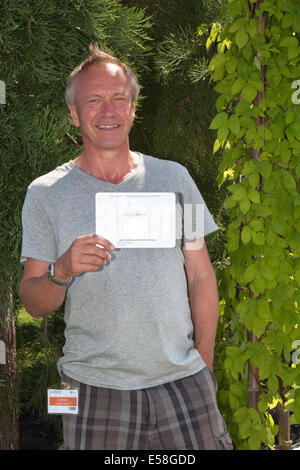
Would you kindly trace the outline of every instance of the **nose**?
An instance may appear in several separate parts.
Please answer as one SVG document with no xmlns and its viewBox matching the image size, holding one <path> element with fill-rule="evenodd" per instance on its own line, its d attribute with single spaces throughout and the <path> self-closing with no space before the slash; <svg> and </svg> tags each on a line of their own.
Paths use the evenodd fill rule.
<svg viewBox="0 0 300 470">
<path fill-rule="evenodd" d="M 104 116 L 115 116 L 116 112 L 115 110 L 115 106 L 112 100 L 108 99 L 103 101 L 101 109 L 101 114 Z"/>
</svg>

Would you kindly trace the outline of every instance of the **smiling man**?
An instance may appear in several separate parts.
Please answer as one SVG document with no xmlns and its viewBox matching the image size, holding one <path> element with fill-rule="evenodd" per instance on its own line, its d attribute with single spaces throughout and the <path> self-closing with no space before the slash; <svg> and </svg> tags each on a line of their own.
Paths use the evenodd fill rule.
<svg viewBox="0 0 300 470">
<path fill-rule="evenodd" d="M 81 128 L 84 150 L 79 156 L 32 182 L 28 189 L 23 209 L 23 238 L 21 258 L 25 270 L 18 290 L 26 308 L 33 317 L 45 316 L 65 303 L 66 340 L 58 366 L 63 381 L 79 391 L 79 413 L 64 415 L 64 449 L 114 449 L 118 450 L 155 449 L 232 449 L 232 444 L 216 402 L 216 383 L 213 373 L 214 344 L 218 317 L 218 296 L 215 276 L 203 238 L 189 232 L 183 222 L 186 205 L 200 205 L 204 208 L 202 230 L 204 236 L 217 229 L 198 189 L 186 169 L 178 163 L 141 154 L 130 149 L 129 135 L 134 119 L 139 87 L 136 76 L 128 66 L 94 46 L 90 46 L 90 56 L 71 73 L 67 86 L 66 99 L 74 125 Z M 115 250 L 110 240 L 95 234 L 95 194 L 104 192 L 152 194 L 162 192 L 175 194 L 177 222 L 181 228 L 173 248 L 123 248 Z"/>
</svg>

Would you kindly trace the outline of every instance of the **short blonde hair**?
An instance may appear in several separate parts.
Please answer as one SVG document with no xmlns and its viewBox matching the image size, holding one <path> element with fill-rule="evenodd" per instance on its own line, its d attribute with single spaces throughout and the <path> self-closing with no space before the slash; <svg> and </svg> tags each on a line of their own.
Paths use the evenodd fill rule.
<svg viewBox="0 0 300 470">
<path fill-rule="evenodd" d="M 112 63 L 118 65 L 123 71 L 127 77 L 131 87 L 131 91 L 132 99 L 135 103 L 138 98 L 140 90 L 139 84 L 136 75 L 131 68 L 131 67 L 122 62 L 111 54 L 110 51 L 106 52 L 102 50 L 96 45 L 90 44 L 89 47 L 90 55 L 80 64 L 76 67 L 70 75 L 67 84 L 65 94 L 65 99 L 67 104 L 74 105 L 76 101 L 75 98 L 75 85 L 81 71 L 86 69 L 93 64 L 97 63 L 102 64 Z"/>
</svg>

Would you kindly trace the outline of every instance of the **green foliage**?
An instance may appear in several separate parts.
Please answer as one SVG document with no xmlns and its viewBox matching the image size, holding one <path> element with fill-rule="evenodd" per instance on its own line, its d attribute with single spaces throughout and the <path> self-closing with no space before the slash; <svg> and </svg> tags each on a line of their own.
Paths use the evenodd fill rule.
<svg viewBox="0 0 300 470">
<path fill-rule="evenodd" d="M 85 2 L 78 0 L 70 0 L 66 2 L 33 0 L 28 1 L 12 0 L 4 0 L 0 6 L 1 23 L 0 46 L 1 79 L 6 85 L 6 105 L 0 105 L 0 279 L 5 279 L 1 272 L 9 270 L 12 274 L 15 299 L 18 308 L 18 297 L 16 293 L 22 271 L 19 261 L 21 242 L 21 210 L 27 187 L 33 179 L 76 156 L 81 149 L 71 145 L 66 136 L 67 132 L 81 143 L 79 135 L 72 125 L 64 99 L 65 85 L 69 74 L 88 53 L 89 42 L 96 42 L 101 46 L 108 47 L 129 64 L 139 66 L 139 73 L 144 69 L 146 59 L 150 49 L 147 33 L 150 26 L 149 20 L 141 9 L 123 7 L 119 0 L 89 0 Z M 0 283 L 0 297 L 6 287 L 4 283 Z"/>
<path fill-rule="evenodd" d="M 179 162 L 187 168 L 196 183 L 221 230 L 211 236 L 207 243 L 213 261 L 220 261 L 224 247 L 224 233 L 223 229 L 226 225 L 226 218 L 222 207 L 225 191 L 217 186 L 217 170 L 221 157 L 221 151 L 212 155 L 213 135 L 208 129 L 215 105 L 216 95 L 209 81 L 208 63 L 209 59 L 205 46 L 209 31 L 209 25 L 199 29 L 199 24 L 212 23 L 219 11 L 219 3 L 211 0 L 173 0 L 165 2 L 156 0 L 129 0 L 128 4 L 146 8 L 146 13 L 152 16 L 153 24 L 150 33 L 153 40 L 153 54 L 149 57 L 148 70 L 142 77 L 144 99 L 131 134 L 131 143 L 136 149 L 155 156 Z"/>
<path fill-rule="evenodd" d="M 61 356 L 64 339 L 63 330 L 64 332 L 63 309 L 61 308 L 47 318 L 47 326 L 45 329 L 45 320 L 41 319 L 36 320 L 31 317 L 24 309 L 20 309 L 17 315 L 17 340 L 18 362 L 18 384 L 19 406 L 22 413 L 30 413 L 31 415 L 50 422 L 56 430 L 58 442 L 62 439 L 62 423 L 61 416 L 53 416 L 47 414 L 47 388 L 60 388 L 60 378 L 57 368 L 57 360 Z"/>
<path fill-rule="evenodd" d="M 214 152 L 223 149 L 223 159 L 219 169 L 219 185 L 227 183 L 228 195 L 224 205 L 230 217 L 227 233 L 227 264 L 219 273 L 221 294 L 224 300 L 224 311 L 222 317 L 222 336 L 226 339 L 219 347 L 224 356 L 224 363 L 219 365 L 220 391 L 219 395 L 220 405 L 226 415 L 230 433 L 238 449 L 259 449 L 263 444 L 273 448 L 278 429 L 272 418 L 271 411 L 277 402 L 292 413 L 292 422 L 300 424 L 300 402 L 296 398 L 299 394 L 300 379 L 299 366 L 292 363 L 293 342 L 299 339 L 300 264 L 299 187 L 300 168 L 299 164 L 300 142 L 299 136 L 300 114 L 294 83 L 300 76 L 300 58 L 299 49 L 300 17 L 298 3 L 279 0 L 272 2 L 264 0 L 257 9 L 256 3 L 242 0 L 228 0 L 224 7 L 227 19 L 223 27 L 214 25 L 207 47 L 217 46 L 217 51 L 210 62 L 209 67 L 218 97 L 216 101 L 217 114 L 209 124 L 215 135 Z M 247 374 L 249 363 L 259 371 L 260 391 L 258 410 L 247 408 Z M 247 331 L 252 331 L 257 338 L 256 342 L 247 341 Z"/>
<path fill-rule="evenodd" d="M 144 70 L 150 49 L 148 34 L 150 22 L 142 9 L 123 6 L 119 0 L 70 0 L 62 2 L 55 0 L 3 0 L 0 4 L 0 80 L 6 84 L 6 105 L 0 103 L 0 302 L 13 287 L 13 307 L 16 313 L 21 304 L 17 293 L 22 271 L 20 259 L 22 231 L 21 220 L 21 211 L 28 185 L 37 177 L 52 170 L 58 165 L 76 157 L 81 151 L 79 132 L 72 126 L 64 99 L 65 84 L 70 73 L 88 54 L 89 42 L 96 42 L 101 46 L 108 48 L 140 73 Z M 20 367 L 20 389 L 22 406 L 27 405 L 35 409 L 44 410 L 44 395 L 46 382 L 51 384 L 54 379 L 53 370 L 55 359 L 51 347 L 40 338 L 32 347 Z M 7 403 L 1 398 L 1 416 Z M 7 395 L 10 404 L 7 387 L 3 386 L 0 391 Z M 71 145 L 69 137 L 75 139 L 79 144 Z M 34 382 L 35 389 L 29 386 Z"/>
</svg>

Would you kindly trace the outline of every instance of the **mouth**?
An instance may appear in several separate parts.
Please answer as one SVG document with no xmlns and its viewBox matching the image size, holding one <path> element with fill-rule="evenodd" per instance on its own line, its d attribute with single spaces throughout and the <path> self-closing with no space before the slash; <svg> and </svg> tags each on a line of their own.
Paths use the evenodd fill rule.
<svg viewBox="0 0 300 470">
<path fill-rule="evenodd" d="M 121 126 L 118 124 L 113 124 L 111 125 L 96 125 L 97 128 L 100 129 L 108 130 L 113 129 L 119 128 Z"/>
</svg>

